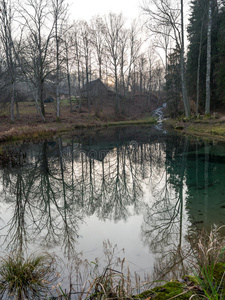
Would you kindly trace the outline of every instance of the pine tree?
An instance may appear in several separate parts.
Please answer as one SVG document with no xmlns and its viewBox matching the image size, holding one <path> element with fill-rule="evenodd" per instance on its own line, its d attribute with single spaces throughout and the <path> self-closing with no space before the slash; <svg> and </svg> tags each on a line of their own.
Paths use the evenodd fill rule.
<svg viewBox="0 0 225 300">
<path fill-rule="evenodd" d="M 180 57 L 180 51 L 179 47 L 176 47 L 168 56 L 168 71 L 166 77 L 166 81 L 165 92 L 166 90 L 168 108 L 171 116 L 175 117 L 180 114 L 179 109 L 179 108 L 182 104 L 182 96 L 181 98 L 182 92 L 181 76 Z"/>
<path fill-rule="evenodd" d="M 188 33 L 189 44 L 187 60 L 188 88 L 189 94 L 193 100 L 195 100 L 198 105 L 198 90 L 199 92 L 199 99 L 202 106 L 205 104 L 206 90 L 206 74 L 207 52 L 207 39 L 208 17 L 208 8 L 209 0 L 192 0 L 191 5 L 191 16 L 189 20 Z M 213 100 L 215 97 L 215 84 L 214 80 L 215 76 L 215 68 L 217 60 L 217 38 L 218 16 L 218 7 L 217 0 L 212 0 L 212 26 L 211 69 L 211 95 Z M 198 73 L 199 75 L 199 82 L 198 79 Z M 199 89 L 198 86 L 198 81 L 199 83 Z"/>
<path fill-rule="evenodd" d="M 216 86 L 216 98 L 215 105 L 220 106 L 224 106 L 225 102 L 225 33 L 225 1 L 221 4 L 221 8 L 219 12 L 218 25 L 218 45 L 217 43 L 218 51 L 218 58 L 216 66 L 215 76 Z"/>
<path fill-rule="evenodd" d="M 211 90 L 211 83 L 210 85 L 211 77 L 211 58 L 212 42 L 211 44 L 212 38 L 212 0 L 209 0 L 208 11 L 207 30 L 207 54 L 206 73 L 206 92 L 205 109 L 205 113 L 206 115 L 210 114 L 211 94 L 210 96 Z"/>
</svg>

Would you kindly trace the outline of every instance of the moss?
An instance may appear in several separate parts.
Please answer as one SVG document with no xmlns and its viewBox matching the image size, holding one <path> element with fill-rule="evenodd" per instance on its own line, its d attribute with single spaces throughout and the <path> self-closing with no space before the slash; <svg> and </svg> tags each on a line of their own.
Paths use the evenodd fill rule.
<svg viewBox="0 0 225 300">
<path fill-rule="evenodd" d="M 184 129 L 184 125 L 182 124 L 178 124 L 174 126 L 174 129 L 177 130 L 183 130 Z"/>
<path fill-rule="evenodd" d="M 106 125 L 111 126 L 121 126 L 138 125 L 150 124 L 154 124 L 156 123 L 156 119 L 154 118 L 150 118 L 146 119 L 136 120 L 122 121 L 114 122 L 110 122 Z"/>
<path fill-rule="evenodd" d="M 224 141 L 225 137 L 225 128 L 224 119 L 218 120 L 213 119 L 208 117 L 204 117 L 204 119 L 196 119 L 188 121 L 186 120 L 185 126 L 183 126 L 183 120 L 184 119 L 180 120 L 179 119 L 175 120 L 170 119 L 165 121 L 165 124 L 170 125 L 172 125 L 174 129 L 178 131 L 178 129 L 181 133 L 185 133 L 188 134 L 192 136 L 200 136 L 205 139 L 205 138 L 220 140 Z"/>
<path fill-rule="evenodd" d="M 206 114 L 203 116 L 207 119 L 210 119 L 212 117 L 210 113 Z"/>
<path fill-rule="evenodd" d="M 187 287 L 182 283 L 175 281 L 173 282 L 169 282 L 162 286 L 154 288 L 150 290 L 144 292 L 139 295 L 135 296 L 135 299 L 145 299 L 149 297 L 151 297 L 156 300 L 162 300 L 169 299 L 174 297 L 178 300 L 183 300 L 190 299 L 190 298 L 194 293 L 191 291 L 187 291 L 189 290 L 184 288 Z"/>
<path fill-rule="evenodd" d="M 198 281 L 196 277 L 197 276 L 193 276 L 187 275 L 182 278 L 187 282 L 193 283 L 195 285 L 199 284 L 198 283 Z"/>
<path fill-rule="evenodd" d="M 223 286 L 225 289 L 225 278 L 224 274 L 225 270 L 225 263 L 218 263 L 214 266 L 213 275 L 213 276 L 217 286 L 218 286 L 221 284 L 221 280 L 223 277 Z"/>
<path fill-rule="evenodd" d="M 210 132 L 212 134 L 216 135 L 220 135 L 224 136 L 225 134 L 225 126 L 216 126 L 212 128 Z"/>
</svg>

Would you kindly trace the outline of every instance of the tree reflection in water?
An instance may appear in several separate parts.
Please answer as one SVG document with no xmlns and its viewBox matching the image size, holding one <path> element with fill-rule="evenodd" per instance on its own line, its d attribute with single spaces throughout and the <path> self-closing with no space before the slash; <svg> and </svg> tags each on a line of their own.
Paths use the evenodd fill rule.
<svg viewBox="0 0 225 300">
<path fill-rule="evenodd" d="M 185 266 L 183 260 L 190 246 L 194 247 L 194 243 L 198 238 L 197 228 L 205 225 L 208 229 L 214 223 L 220 226 L 220 222 L 224 216 L 223 210 L 220 217 L 213 218 L 206 224 L 211 193 L 212 175 L 221 193 L 225 193 L 219 172 L 223 172 L 218 162 L 212 162 L 211 148 L 202 142 L 191 141 L 187 138 L 179 138 L 175 135 L 161 136 L 157 137 L 155 132 L 143 136 L 136 135 L 136 143 L 129 140 L 122 141 L 118 138 L 110 142 L 104 142 L 105 137 L 100 141 L 95 142 L 93 138 L 86 139 L 82 137 L 69 139 L 60 138 L 54 141 L 8 148 L 7 152 L 12 154 L 7 162 L 2 163 L 1 174 L 1 206 L 5 209 L 10 209 L 10 216 L 8 220 L 1 216 L 5 223 L 1 230 L 2 249 L 24 251 L 33 244 L 38 244 L 40 248 L 54 251 L 56 246 L 61 248 L 68 259 L 76 254 L 80 227 L 86 217 L 95 215 L 99 220 L 118 222 L 122 220 L 129 222 L 129 218 L 134 215 L 143 215 L 143 222 L 141 228 L 141 239 L 150 252 L 155 254 L 157 263 L 162 267 L 169 266 L 170 270 L 184 272 Z M 204 223 L 201 223 L 196 215 L 196 207 L 204 212 Z M 169 269 L 164 269 L 163 274 L 167 274 Z M 221 202 L 218 197 L 217 204 L 221 206 Z M 198 187 L 203 187 L 202 194 Z"/>
<path fill-rule="evenodd" d="M 176 273 L 176 277 L 186 273 L 184 264 L 185 252 L 184 250 L 186 245 L 183 245 L 183 237 L 184 223 L 183 219 L 184 211 L 184 197 L 186 186 L 186 181 L 185 174 L 187 155 L 189 145 L 189 141 L 186 137 L 185 140 L 181 142 L 181 145 L 174 143 L 171 150 L 171 144 L 164 145 L 165 149 L 165 155 L 158 165 L 161 169 L 152 178 L 152 183 L 154 200 L 152 205 L 146 207 L 146 211 L 144 215 L 144 220 L 142 228 L 142 239 L 154 253 L 160 253 L 160 255 L 155 266 L 155 279 L 165 279 L 167 274 L 170 275 Z M 181 153 L 179 152 L 182 146 L 183 148 Z"/>
<path fill-rule="evenodd" d="M 190 261 L 195 259 L 194 254 L 196 250 L 198 241 L 203 229 L 209 234 L 213 227 L 223 226 L 225 211 L 221 211 L 221 192 L 225 193 L 225 187 L 223 183 L 225 156 L 225 149 L 224 145 L 214 145 L 207 142 L 195 141 L 190 141 L 187 137 L 183 140 L 178 139 L 174 144 L 165 143 L 165 156 L 163 162 L 158 166 L 162 166 L 162 171 L 153 175 L 153 192 L 154 200 L 152 206 L 147 206 L 142 227 L 142 241 L 155 253 L 160 254 L 156 260 L 154 279 L 162 279 L 176 278 L 185 274 L 189 273 L 192 268 Z M 220 231 L 221 236 L 225 236 L 225 231 L 223 227 Z M 218 186 L 215 188 L 215 182 Z M 204 221 L 200 220 L 204 217 Z"/>
</svg>

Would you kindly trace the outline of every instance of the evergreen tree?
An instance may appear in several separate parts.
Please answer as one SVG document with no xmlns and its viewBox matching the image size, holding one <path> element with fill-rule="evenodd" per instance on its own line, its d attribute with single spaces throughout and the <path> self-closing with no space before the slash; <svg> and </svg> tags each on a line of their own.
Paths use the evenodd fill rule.
<svg viewBox="0 0 225 300">
<path fill-rule="evenodd" d="M 207 52 L 207 37 L 208 15 L 208 8 L 209 0 L 192 0 L 191 5 L 191 15 L 189 20 L 188 33 L 189 45 L 187 59 L 188 89 L 190 97 L 197 102 L 197 90 L 199 90 L 199 97 L 201 105 L 205 104 L 206 88 L 206 74 Z M 217 40 L 218 34 L 217 35 L 218 21 L 218 7 L 217 0 L 212 0 L 212 35 L 211 70 L 211 89 L 212 103 L 215 98 L 216 89 L 215 80 L 215 67 L 217 62 L 218 54 Z M 199 70 L 199 89 L 197 89 L 198 75 Z"/>
<path fill-rule="evenodd" d="M 167 103 L 170 114 L 173 117 L 175 117 L 180 113 L 179 108 L 182 104 L 182 90 L 181 77 L 180 56 L 180 51 L 179 47 L 176 47 L 168 56 L 168 71 L 166 77 L 166 84 L 165 89 L 167 97 Z"/>
<path fill-rule="evenodd" d="M 216 73 L 215 77 L 216 85 L 216 96 L 217 101 L 214 103 L 218 106 L 223 106 L 225 103 L 225 1 L 221 4 L 221 8 L 219 12 L 218 25 L 218 45 L 217 43 L 218 51 L 218 58 L 216 66 Z"/>
<path fill-rule="evenodd" d="M 211 62 L 212 42 L 211 44 L 212 36 L 212 0 L 209 0 L 208 10 L 207 31 L 207 55 L 206 74 L 206 92 L 205 109 L 205 113 L 206 115 L 210 114 L 211 95 Z"/>
</svg>

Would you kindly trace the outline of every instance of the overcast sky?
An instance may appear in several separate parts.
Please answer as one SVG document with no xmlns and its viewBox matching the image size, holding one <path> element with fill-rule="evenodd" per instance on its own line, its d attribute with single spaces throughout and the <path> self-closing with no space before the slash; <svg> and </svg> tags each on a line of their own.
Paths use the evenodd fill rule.
<svg viewBox="0 0 225 300">
<path fill-rule="evenodd" d="M 80 19 L 88 21 L 94 16 L 98 15 L 102 16 L 107 15 L 111 12 L 119 14 L 121 11 L 128 21 L 140 17 L 142 13 L 140 6 L 143 0 L 67 0 L 70 4 L 69 9 L 70 19 L 75 20 L 75 21 Z M 185 20 L 185 25 L 187 25 L 190 5 L 190 0 L 184 0 Z"/>
<path fill-rule="evenodd" d="M 138 18 L 140 11 L 139 5 L 140 1 L 138 0 L 70 0 L 71 5 L 69 9 L 71 18 L 77 20 L 79 19 L 90 20 L 92 16 L 99 15 L 106 15 L 110 12 L 116 13 L 120 13 L 122 12 L 125 17 L 129 19 L 132 18 L 130 19 Z"/>
</svg>

